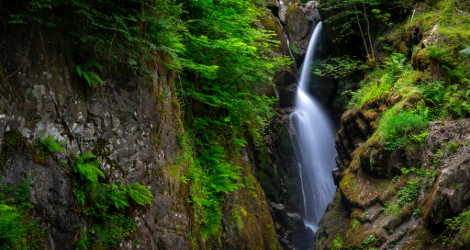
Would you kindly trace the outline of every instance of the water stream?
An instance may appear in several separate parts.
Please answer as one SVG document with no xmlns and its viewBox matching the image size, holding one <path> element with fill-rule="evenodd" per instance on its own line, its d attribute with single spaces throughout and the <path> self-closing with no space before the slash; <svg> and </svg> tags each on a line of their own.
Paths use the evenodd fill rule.
<svg viewBox="0 0 470 250">
<path fill-rule="evenodd" d="M 337 152 L 334 146 L 335 134 L 334 127 L 328 115 L 323 108 L 321 103 L 308 93 L 308 89 L 311 73 L 310 69 L 312 62 L 315 58 L 315 50 L 320 44 L 321 36 L 323 32 L 321 21 L 315 29 L 309 44 L 304 61 L 296 99 L 296 107 L 295 112 L 291 114 L 290 119 L 295 129 L 298 145 L 295 150 L 299 161 L 299 170 L 301 178 L 302 190 L 304 198 L 305 216 L 304 220 L 307 226 L 315 232 L 328 204 L 333 198 L 336 188 L 333 181 L 331 170 L 336 166 L 335 159 Z"/>
</svg>

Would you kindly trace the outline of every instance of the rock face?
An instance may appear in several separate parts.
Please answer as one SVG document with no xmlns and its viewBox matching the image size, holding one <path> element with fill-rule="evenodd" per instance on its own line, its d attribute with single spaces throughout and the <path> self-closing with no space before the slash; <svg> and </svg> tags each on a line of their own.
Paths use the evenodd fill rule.
<svg viewBox="0 0 470 250">
<path fill-rule="evenodd" d="M 155 198 L 150 206 L 136 208 L 133 220 L 137 226 L 136 238 L 129 238 L 112 246 L 117 249 L 187 249 L 191 247 L 190 228 L 195 222 L 191 204 L 187 203 L 189 192 L 187 185 L 177 185 L 168 170 L 168 165 L 174 160 L 179 149 L 176 136 L 181 130 L 180 112 L 173 85 L 174 73 L 158 63 L 148 67 L 162 80 L 146 79 L 126 64 L 118 61 L 100 61 L 103 68 L 102 84 L 92 89 L 75 73 L 76 62 L 69 46 L 61 32 L 40 26 L 33 32 L 25 25 L 4 25 L 1 30 L 0 59 L 0 77 L 4 80 L 0 86 L 0 176 L 3 186 L 15 186 L 31 176 L 29 202 L 36 207 L 31 216 L 43 227 L 50 225 L 46 232 L 44 246 L 48 249 L 75 249 L 82 230 L 89 230 L 94 223 L 77 210 L 77 201 L 74 194 L 73 177 L 67 167 L 72 156 L 92 152 L 102 163 L 102 168 L 108 184 L 118 184 L 122 181 L 126 184 L 138 182 L 149 188 Z M 254 182 L 252 192 L 242 189 L 224 197 L 223 231 L 219 240 L 201 243 L 200 249 L 279 249 L 280 245 L 285 249 L 309 249 L 313 244 L 313 232 L 303 224 L 303 201 L 298 164 L 289 134 L 289 116 L 293 110 L 298 73 L 295 64 L 290 67 L 283 67 L 274 75 L 275 89 L 266 91 L 268 95 L 277 95 L 279 100 L 275 109 L 276 114 L 266 136 L 266 148 L 257 149 L 251 144 L 236 161 L 244 168 L 242 175 Z M 295 51 L 294 58 L 301 62 L 318 16 L 315 1 L 304 5 L 297 1 L 284 4 L 270 1 L 270 6 L 276 6 L 280 13 L 266 9 L 259 23 L 261 27 L 275 32 L 274 40 L 281 42 L 272 56 L 290 56 L 286 32 Z M 53 153 L 43 159 L 30 148 L 38 143 L 42 133 L 64 142 L 64 153 Z M 234 222 L 231 212 L 234 208 L 241 211 L 240 220 Z M 101 55 L 89 55 L 99 61 Z"/>
<path fill-rule="evenodd" d="M 101 167 L 109 184 L 120 184 L 121 180 L 127 184 L 138 182 L 149 188 L 154 197 L 151 206 L 137 207 L 131 215 L 137 227 L 136 235 L 113 245 L 113 249 L 191 249 L 190 232 L 194 215 L 187 200 L 189 196 L 188 185 L 178 184 L 168 171 L 168 164 L 173 162 L 179 149 L 176 134 L 181 131 L 180 110 L 173 88 L 174 73 L 158 63 L 149 67 L 161 80 L 143 78 L 126 64 L 111 60 L 102 77 L 103 83 L 92 90 L 75 72 L 74 57 L 60 32 L 41 26 L 30 37 L 23 34 L 31 34 L 29 27 L 20 25 L 13 27 L 7 24 L 1 39 L 0 77 L 7 80 L 0 85 L 0 175 L 3 187 L 18 185 L 29 178 L 30 195 L 29 202 L 36 207 L 31 215 L 42 227 L 49 225 L 46 231 L 44 245 L 46 249 L 75 249 L 82 230 L 89 230 L 93 223 L 88 217 L 77 210 L 77 203 L 73 190 L 73 176 L 67 167 L 73 151 L 78 155 L 91 151 L 102 163 Z M 250 161 L 248 156 L 254 151 L 249 148 L 237 161 L 248 171 L 243 172 L 243 178 L 250 178 L 253 184 L 251 192 L 242 189 L 226 198 L 224 220 L 224 238 L 220 241 L 207 243 L 199 249 L 242 249 L 250 246 L 254 249 L 280 249 L 273 223 L 263 190 L 253 175 L 255 169 L 254 160 Z M 42 134 L 66 142 L 64 153 L 54 153 L 43 159 L 35 153 L 35 148 Z M 237 198 L 238 210 L 243 211 L 238 222 L 231 219 L 232 203 Z M 108 65 L 107 61 L 100 64 Z"/>
<path fill-rule="evenodd" d="M 4 180 L 4 185 L 14 185 L 30 174 L 35 179 L 30 183 L 33 196 L 29 199 L 37 208 L 41 208 L 42 212 L 35 215 L 42 221 L 47 216 L 52 216 L 53 223 L 47 234 L 47 244 L 50 249 L 73 249 L 79 233 L 78 224 L 82 224 L 85 228 L 92 225 L 77 213 L 70 175 L 57 164 L 66 161 L 73 150 L 80 154 L 92 151 L 103 163 L 103 170 L 110 183 L 118 183 L 122 178 L 125 184 L 139 182 L 150 188 L 155 198 L 150 209 L 138 211 L 135 221 L 137 222 L 137 236 L 140 240 L 140 248 L 153 249 L 157 246 L 169 249 L 188 249 L 188 230 L 180 231 L 174 229 L 178 225 L 189 229 L 189 214 L 184 202 L 184 196 L 178 196 L 167 185 L 168 180 L 159 177 L 156 173 L 163 170 L 166 163 L 174 155 L 176 143 L 174 123 L 179 119 L 178 107 L 172 104 L 175 97 L 172 88 L 172 73 L 167 75 L 169 82 L 149 82 L 139 77 L 124 65 L 114 64 L 122 67 L 120 71 L 115 68 L 102 77 L 103 83 L 98 90 L 92 90 L 81 84 L 74 72 L 75 66 L 67 46 L 60 35 L 43 27 L 32 37 L 30 47 L 28 52 L 29 38 L 21 34 L 31 34 L 25 26 L 19 29 L 9 29 L 3 36 L 2 55 L 0 63 L 2 70 L 2 79 L 7 76 L 6 72 L 11 73 L 15 72 L 0 88 L 0 117 L 0 128 L 2 136 L 18 131 L 28 142 L 36 143 L 43 132 L 67 143 L 65 153 L 54 153 L 51 163 L 44 165 L 38 164 L 31 153 L 16 146 L 8 152 L 4 152 L 8 141 L 2 141 L 4 150 L 3 155 L 9 156 L 5 164 L 5 171 L 0 172 L 0 178 Z M 122 242 L 122 249 L 134 248 L 131 242 Z"/>
</svg>

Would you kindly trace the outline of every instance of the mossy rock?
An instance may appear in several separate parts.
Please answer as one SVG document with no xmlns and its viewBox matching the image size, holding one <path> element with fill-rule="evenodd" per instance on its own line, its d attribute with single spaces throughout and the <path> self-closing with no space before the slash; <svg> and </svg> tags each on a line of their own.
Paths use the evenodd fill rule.
<svg viewBox="0 0 470 250">
<path fill-rule="evenodd" d="M 356 173 L 352 173 L 349 168 L 344 171 L 344 176 L 339 185 L 339 190 L 343 199 L 343 201 L 348 207 L 353 208 L 367 209 L 378 202 L 383 204 L 390 197 L 391 191 L 387 190 L 383 190 L 381 187 L 386 184 L 390 182 L 389 180 L 380 180 L 373 177 L 367 174 L 360 170 Z"/>
</svg>

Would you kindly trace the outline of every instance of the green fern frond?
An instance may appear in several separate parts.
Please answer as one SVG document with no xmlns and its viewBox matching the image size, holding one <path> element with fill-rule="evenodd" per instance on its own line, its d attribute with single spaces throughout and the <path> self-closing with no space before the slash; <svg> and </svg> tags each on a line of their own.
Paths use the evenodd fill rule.
<svg viewBox="0 0 470 250">
<path fill-rule="evenodd" d="M 78 72 L 79 77 L 83 77 L 89 85 L 90 87 L 94 87 L 95 85 L 94 79 L 100 83 L 101 84 L 102 84 L 102 80 L 98 74 L 90 70 L 90 69 L 94 67 L 99 69 L 101 72 L 101 67 L 97 61 L 93 59 L 87 61 L 83 68 L 79 65 L 76 66 L 77 74 Z"/>
<path fill-rule="evenodd" d="M 90 72 L 83 72 L 83 76 L 89 85 L 90 87 L 94 87 L 95 85 L 93 80 L 89 75 L 88 73 Z"/>
<path fill-rule="evenodd" d="M 24 227 L 18 220 L 20 217 L 20 213 L 13 207 L 6 205 L 0 205 L 0 248 L 5 249 L 13 247 L 17 245 L 19 239 L 24 235 L 25 231 Z"/>
<path fill-rule="evenodd" d="M 147 187 L 143 186 L 139 183 L 132 183 L 134 184 L 130 184 L 126 187 L 123 187 L 124 190 L 129 196 L 131 198 L 137 203 L 140 205 L 145 205 L 145 202 L 151 204 L 152 199 L 154 198 L 151 192 Z"/>
<path fill-rule="evenodd" d="M 54 136 L 48 136 L 48 137 L 40 139 L 40 142 L 42 146 L 46 149 L 51 152 L 65 152 L 65 149 L 60 145 L 63 144 L 68 144 L 64 141 L 59 141 L 54 143 L 53 141 L 55 140 Z M 42 132 L 40 136 L 45 137 L 45 136 Z"/>
<path fill-rule="evenodd" d="M 99 62 L 94 59 L 91 59 L 87 61 L 84 66 L 84 70 L 89 71 L 92 67 L 96 67 L 97 68 L 101 71 L 101 67 L 99 63 Z"/>
<path fill-rule="evenodd" d="M 98 175 L 105 179 L 105 175 L 99 168 L 100 163 L 101 165 L 101 161 L 96 158 L 92 153 L 88 152 L 80 156 L 76 164 L 75 172 L 79 174 L 82 179 L 85 179 L 91 182 L 98 182 Z"/>
<path fill-rule="evenodd" d="M 82 73 L 83 73 L 82 69 L 80 65 L 77 65 L 76 68 L 77 72 L 80 78 L 81 76 L 82 78 Z"/>
<path fill-rule="evenodd" d="M 117 186 L 113 184 L 112 187 L 112 192 L 110 192 L 110 198 L 113 203 L 118 210 L 122 208 L 128 207 L 130 205 L 128 201 L 128 197 L 125 191 L 120 191 L 118 187 Z"/>
<path fill-rule="evenodd" d="M 217 193 L 220 192 L 228 193 L 233 191 L 237 189 L 240 184 L 236 182 L 241 179 L 239 171 L 240 167 L 234 167 L 228 164 L 224 164 L 217 167 L 218 168 L 214 168 L 213 173 L 210 177 L 210 184 L 211 188 L 215 190 Z"/>
<path fill-rule="evenodd" d="M 94 72 L 90 71 L 87 72 L 90 77 L 91 78 L 89 79 L 94 78 L 101 84 L 102 84 L 102 80 L 99 76 L 99 75 Z"/>
</svg>

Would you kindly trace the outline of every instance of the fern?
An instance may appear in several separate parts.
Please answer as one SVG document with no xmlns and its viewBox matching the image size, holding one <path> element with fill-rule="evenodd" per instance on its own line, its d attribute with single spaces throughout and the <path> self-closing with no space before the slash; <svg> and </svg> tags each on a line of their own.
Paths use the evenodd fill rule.
<svg viewBox="0 0 470 250">
<path fill-rule="evenodd" d="M 60 145 L 63 144 L 68 144 L 64 141 L 52 142 L 55 140 L 54 136 L 52 136 L 44 137 L 46 136 L 42 133 L 40 133 L 42 137 L 42 139 L 40 139 L 40 144 L 46 149 L 51 152 L 65 152 L 65 149 Z"/>
<path fill-rule="evenodd" d="M 96 158 L 92 153 L 89 152 L 79 156 L 78 160 L 76 164 L 75 172 L 76 172 L 80 175 L 81 179 L 85 179 L 91 182 L 98 182 L 98 175 L 105 179 L 105 175 L 99 168 L 100 163 L 101 165 L 101 161 Z"/>
<path fill-rule="evenodd" d="M 0 205 L 0 248 L 3 249 L 9 249 L 9 248 L 13 249 L 20 237 L 24 234 L 25 230 L 22 224 L 18 222 L 20 215 L 15 208 L 5 205 Z"/>
<path fill-rule="evenodd" d="M 427 140 L 428 133 L 426 132 L 423 133 L 419 135 L 409 135 L 409 138 L 417 143 L 421 143 Z"/>
<path fill-rule="evenodd" d="M 118 209 L 124 208 L 129 206 L 128 197 L 127 193 L 124 191 L 119 190 L 119 188 L 115 185 L 113 183 L 112 188 L 112 189 L 109 196 L 110 200 L 113 202 L 114 206 Z"/>
<path fill-rule="evenodd" d="M 91 70 L 93 67 L 98 68 L 101 72 L 101 67 L 97 61 L 93 59 L 87 61 L 83 67 L 83 68 L 79 65 L 76 66 L 77 74 L 78 72 L 79 77 L 82 77 L 86 80 L 90 87 L 94 87 L 95 85 L 95 80 L 102 84 L 102 80 L 99 76 L 99 75 L 92 71 Z"/>
<path fill-rule="evenodd" d="M 213 174 L 210 177 L 210 186 L 217 192 L 215 193 L 223 192 L 227 194 L 232 191 L 238 188 L 239 184 L 235 182 L 240 179 L 240 174 L 236 171 L 240 169 L 240 167 L 234 167 L 232 170 L 230 164 L 223 164 L 213 170 Z"/>
<path fill-rule="evenodd" d="M 126 188 L 123 184 L 123 189 L 125 193 L 137 203 L 140 205 L 145 205 L 145 202 L 151 204 L 151 200 L 154 198 L 151 192 L 147 187 L 143 186 L 139 183 L 132 183 L 134 184 L 129 184 Z"/>
<path fill-rule="evenodd" d="M 398 53 L 394 53 L 390 58 L 389 61 L 385 62 L 385 63 L 387 67 L 392 73 L 393 75 L 397 75 L 401 73 L 405 68 L 404 64 L 406 60 L 406 56 L 402 54 Z"/>
<path fill-rule="evenodd" d="M 452 46 L 448 46 L 444 44 L 442 44 L 440 45 L 444 48 L 441 48 L 436 45 L 430 46 L 428 50 L 427 56 L 435 62 L 446 63 L 448 63 L 448 55 L 451 54 L 452 50 L 456 47 Z"/>
</svg>

